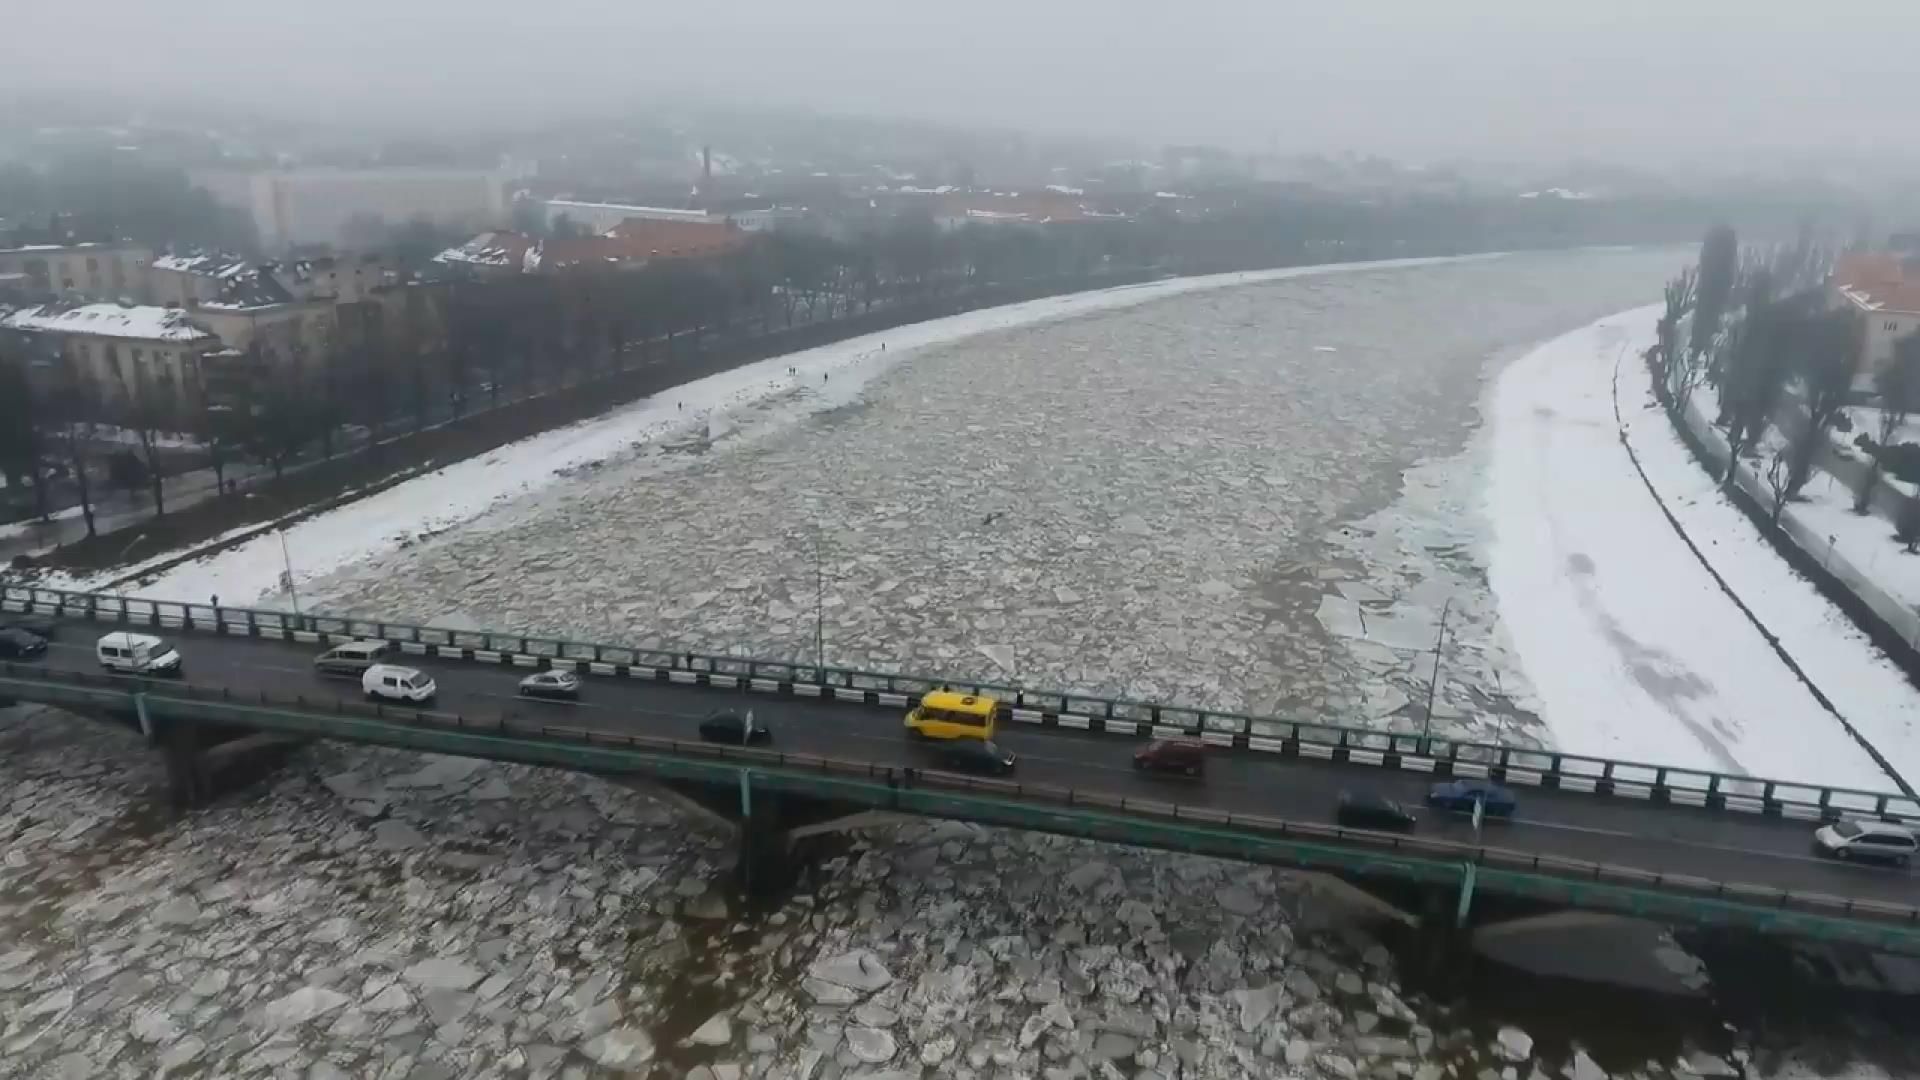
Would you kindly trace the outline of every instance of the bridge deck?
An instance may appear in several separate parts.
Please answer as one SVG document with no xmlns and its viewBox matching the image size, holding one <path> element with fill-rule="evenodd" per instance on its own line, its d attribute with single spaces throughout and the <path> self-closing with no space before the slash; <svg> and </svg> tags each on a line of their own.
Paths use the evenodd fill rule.
<svg viewBox="0 0 1920 1080">
<path fill-rule="evenodd" d="M 1519 814 L 1510 822 L 1490 822 L 1478 837 L 1463 817 L 1422 810 L 1418 836 L 1423 839 L 1490 845 L 1531 857 L 1590 861 L 1642 871 L 1900 905 L 1920 903 L 1920 889 L 1906 870 L 1833 863 L 1813 856 L 1809 821 L 1597 797 L 1583 792 L 1521 789 Z M 620 734 L 692 739 L 697 719 L 716 707 L 749 708 L 774 731 L 777 750 L 878 766 L 930 766 L 925 748 L 907 740 L 898 709 L 807 698 L 754 695 L 670 682 L 589 676 L 578 704 L 534 702 L 514 692 L 525 668 L 411 656 L 403 661 L 433 673 L 441 689 L 434 710 L 475 720 L 557 725 Z M 1419 804 L 1429 780 L 1416 773 L 1261 754 L 1222 752 L 1211 758 L 1204 783 L 1142 775 L 1130 767 L 1135 741 L 1065 729 L 1008 723 L 1001 739 L 1021 756 L 1017 781 L 1111 798 L 1178 804 L 1198 810 L 1304 822 L 1328 821 L 1342 788 L 1366 788 Z M 170 632 L 178 642 L 192 684 L 225 688 L 237 696 L 301 697 L 318 705 L 362 700 L 356 683 L 318 678 L 310 667 L 321 646 L 216 634 Z M 97 673 L 93 644 L 100 625 L 79 620 L 64 625 L 43 663 L 53 671 Z"/>
</svg>

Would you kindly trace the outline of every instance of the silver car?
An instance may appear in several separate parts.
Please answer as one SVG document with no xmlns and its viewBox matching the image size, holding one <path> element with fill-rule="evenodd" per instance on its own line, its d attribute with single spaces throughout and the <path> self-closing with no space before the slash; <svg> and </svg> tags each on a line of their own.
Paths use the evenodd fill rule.
<svg viewBox="0 0 1920 1080">
<path fill-rule="evenodd" d="M 554 700 L 577 700 L 581 685 L 581 679 L 573 672 L 561 670 L 547 670 L 532 674 L 519 681 L 518 692 L 521 696 Z"/>
</svg>

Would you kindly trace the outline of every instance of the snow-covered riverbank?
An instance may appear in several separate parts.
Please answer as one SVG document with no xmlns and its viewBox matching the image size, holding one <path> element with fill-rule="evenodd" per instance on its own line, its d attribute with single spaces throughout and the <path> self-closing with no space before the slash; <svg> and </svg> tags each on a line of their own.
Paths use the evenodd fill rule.
<svg viewBox="0 0 1920 1080">
<path fill-rule="evenodd" d="M 1765 641 L 1674 532 L 1627 457 L 1615 418 L 1613 385 L 1616 362 L 1627 354 L 1626 378 L 1635 377 L 1633 354 L 1650 335 L 1657 311 L 1642 308 L 1562 336 L 1523 357 L 1501 377 L 1494 404 L 1496 438 L 1489 502 L 1498 533 L 1491 573 L 1502 615 L 1542 703 L 1556 746 L 1576 752 L 1872 788 L 1886 787 L 1887 779 L 1770 651 Z M 1817 739 L 1824 753 L 1807 755 L 1808 739 Z"/>
</svg>

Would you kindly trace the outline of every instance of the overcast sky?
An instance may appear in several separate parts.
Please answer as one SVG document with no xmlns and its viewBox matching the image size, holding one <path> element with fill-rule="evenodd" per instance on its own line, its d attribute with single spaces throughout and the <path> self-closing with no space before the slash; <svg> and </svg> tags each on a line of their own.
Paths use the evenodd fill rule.
<svg viewBox="0 0 1920 1080">
<path fill-rule="evenodd" d="M 1273 0 L 608 0 L 14 0 L 0 23 L 0 89 L 123 91 L 148 104 L 179 91 L 272 109 L 281 103 L 349 121 L 369 108 L 514 117 L 579 115 L 616 97 L 637 107 L 664 94 L 1148 140 L 1217 142 L 1245 149 L 1376 152 L 1407 159 L 1464 156 L 1552 160 L 1578 154 L 1640 164 L 1671 157 L 1768 157 L 1796 151 L 1913 154 L 1920 125 L 1920 0 L 1785 2 L 1778 0 L 1358 0 L 1304 4 Z"/>
</svg>

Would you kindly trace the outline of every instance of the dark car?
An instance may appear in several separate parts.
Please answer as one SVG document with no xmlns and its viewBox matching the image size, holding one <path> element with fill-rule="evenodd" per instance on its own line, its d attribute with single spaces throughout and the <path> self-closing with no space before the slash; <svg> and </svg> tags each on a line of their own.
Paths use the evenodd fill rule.
<svg viewBox="0 0 1920 1080">
<path fill-rule="evenodd" d="M 21 630 L 47 640 L 53 640 L 56 636 L 58 622 L 51 616 L 33 613 L 0 613 L 0 629 Z"/>
<path fill-rule="evenodd" d="M 701 738 L 710 742 L 740 744 L 764 744 L 771 741 L 771 731 L 754 720 L 751 709 L 744 713 L 728 710 L 722 710 L 711 713 L 700 721 L 698 730 Z"/>
<path fill-rule="evenodd" d="M 521 680 L 518 686 L 518 693 L 525 697 L 557 700 L 578 700 L 581 681 L 574 672 L 559 670 L 547 670 L 532 674 Z"/>
<path fill-rule="evenodd" d="M 956 739 L 939 744 L 933 752 L 943 766 L 961 771 L 991 775 L 1012 774 L 1016 765 L 1016 755 L 1011 751 L 990 740 Z"/>
<path fill-rule="evenodd" d="M 1399 802 L 1373 792 L 1357 791 L 1342 791 L 1336 810 L 1336 823 L 1344 827 L 1395 832 L 1411 832 L 1417 827 L 1416 817 Z"/>
<path fill-rule="evenodd" d="M 1154 740 L 1134 753 L 1133 762 L 1135 770 L 1173 773 L 1194 778 L 1201 777 L 1205 766 L 1204 743 L 1192 739 L 1169 738 Z"/>
<path fill-rule="evenodd" d="M 1472 813 L 1477 802 L 1482 805 L 1484 814 L 1491 817 L 1510 817 L 1516 809 L 1517 799 L 1508 789 L 1489 781 L 1469 779 L 1459 779 L 1431 786 L 1427 796 L 1427 805 L 1455 812 Z"/>
<path fill-rule="evenodd" d="M 47 651 L 47 642 L 45 638 L 22 629 L 9 627 L 0 631 L 0 657 L 11 659 L 25 659 L 40 656 Z"/>
</svg>

